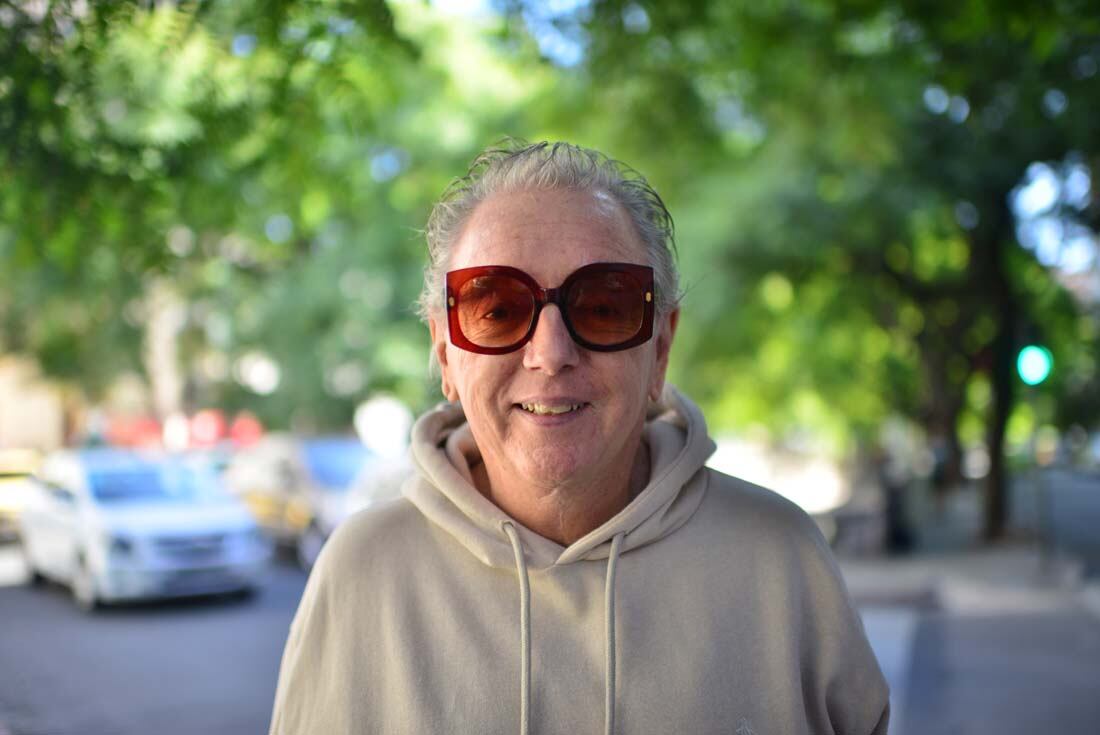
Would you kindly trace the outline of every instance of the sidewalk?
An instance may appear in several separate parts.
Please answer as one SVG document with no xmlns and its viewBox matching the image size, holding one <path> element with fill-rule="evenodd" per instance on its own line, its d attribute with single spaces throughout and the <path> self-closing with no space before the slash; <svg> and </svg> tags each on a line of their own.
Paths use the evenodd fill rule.
<svg viewBox="0 0 1100 735">
<path fill-rule="evenodd" d="M 924 493 L 910 495 L 910 513 L 917 541 L 912 553 L 894 556 L 870 553 L 848 554 L 838 549 L 838 558 L 850 592 L 859 606 L 896 606 L 974 615 L 1086 610 L 1100 621 L 1100 575 L 1087 576 L 1088 566 L 1072 553 L 1043 549 L 1038 538 L 1034 491 L 1027 477 L 1013 483 L 1011 503 L 1015 523 L 1006 540 L 986 545 L 980 541 L 982 502 L 977 488 L 961 488 L 948 497 L 942 508 L 935 510 Z"/>
<path fill-rule="evenodd" d="M 1024 613 L 1084 609 L 1100 619 L 1100 580 L 1085 580 L 1080 561 L 1063 555 L 1046 559 L 1034 543 L 1008 542 L 991 546 L 960 550 L 917 553 L 904 557 L 840 558 L 840 565 L 851 594 L 858 606 L 896 606 L 943 610 L 958 614 Z"/>
<path fill-rule="evenodd" d="M 1070 555 L 1043 552 L 1035 534 L 1016 528 L 1007 540 L 991 545 L 980 544 L 978 515 L 973 496 L 953 498 L 943 514 L 925 515 L 925 523 L 917 527 L 918 544 L 912 553 L 901 556 L 869 553 L 866 545 L 854 553 L 837 550 L 840 567 L 891 690 L 891 735 L 1013 735 L 1036 732 L 1093 732 L 1100 715 L 1095 682 L 1100 681 L 1100 576 L 1087 577 L 1085 563 Z M 874 524 L 858 533 L 874 538 Z"/>
</svg>

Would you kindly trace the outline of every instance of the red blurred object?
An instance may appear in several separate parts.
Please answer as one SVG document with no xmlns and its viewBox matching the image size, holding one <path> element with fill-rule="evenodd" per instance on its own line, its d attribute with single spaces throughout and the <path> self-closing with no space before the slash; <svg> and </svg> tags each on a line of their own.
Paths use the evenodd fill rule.
<svg viewBox="0 0 1100 735">
<path fill-rule="evenodd" d="M 191 445 L 195 447 L 208 447 L 216 445 L 220 440 L 226 437 L 227 431 L 227 423 L 223 412 L 217 409 L 205 409 L 196 413 L 191 419 L 190 425 Z"/>
<path fill-rule="evenodd" d="M 238 414 L 234 419 L 229 430 L 230 439 L 237 445 L 244 446 L 255 444 L 264 434 L 264 427 L 257 417 L 249 412 L 245 411 Z"/>
<path fill-rule="evenodd" d="M 105 438 L 110 445 L 125 447 L 159 447 L 162 439 L 162 429 L 159 421 L 154 418 L 146 416 L 119 416 L 109 419 L 105 434 Z"/>
</svg>

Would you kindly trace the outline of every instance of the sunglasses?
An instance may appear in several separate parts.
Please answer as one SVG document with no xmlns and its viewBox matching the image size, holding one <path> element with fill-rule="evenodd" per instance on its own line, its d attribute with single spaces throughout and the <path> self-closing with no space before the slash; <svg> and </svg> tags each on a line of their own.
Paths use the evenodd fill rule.
<svg viewBox="0 0 1100 735">
<path fill-rule="evenodd" d="M 575 270 L 558 288 L 543 288 L 526 272 L 509 266 L 480 266 L 451 271 L 446 274 L 447 308 L 450 340 L 458 348 L 481 354 L 505 354 L 519 349 L 533 337 L 542 308 L 554 303 L 559 309 L 568 332 L 577 344 L 589 350 L 605 352 L 624 350 L 645 343 L 652 335 L 654 316 L 654 278 L 652 267 L 623 263 L 593 263 Z"/>
</svg>

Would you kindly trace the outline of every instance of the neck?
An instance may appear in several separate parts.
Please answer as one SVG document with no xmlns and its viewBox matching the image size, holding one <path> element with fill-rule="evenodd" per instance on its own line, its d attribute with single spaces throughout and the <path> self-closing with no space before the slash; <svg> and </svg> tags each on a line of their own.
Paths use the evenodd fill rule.
<svg viewBox="0 0 1100 735">
<path fill-rule="evenodd" d="M 622 510 L 647 485 L 649 478 L 649 451 L 645 441 L 640 441 L 628 472 L 609 472 L 601 480 L 550 487 L 534 486 L 522 482 L 509 473 L 499 471 L 481 462 L 471 469 L 476 488 L 489 500 L 529 529 L 564 546 L 568 546 L 605 523 Z"/>
</svg>

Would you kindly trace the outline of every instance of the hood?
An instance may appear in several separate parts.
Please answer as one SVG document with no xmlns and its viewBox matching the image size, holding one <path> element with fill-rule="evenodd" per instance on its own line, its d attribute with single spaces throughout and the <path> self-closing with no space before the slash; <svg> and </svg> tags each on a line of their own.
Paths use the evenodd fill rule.
<svg viewBox="0 0 1100 735">
<path fill-rule="evenodd" d="M 111 532 L 140 536 L 147 536 L 163 534 L 178 534 L 245 531 L 254 527 L 255 523 L 244 507 L 234 502 L 195 505 L 179 504 L 153 504 L 131 505 L 116 508 L 100 506 L 95 509 L 95 516 L 100 525 Z"/>
<path fill-rule="evenodd" d="M 404 485 L 404 494 L 425 517 L 449 533 L 482 562 L 492 567 L 515 568 L 514 549 L 504 529 L 506 523 L 515 529 L 524 546 L 529 567 L 538 568 L 610 557 L 612 539 L 622 534 L 620 553 L 626 553 L 670 535 L 688 520 L 700 504 L 706 491 L 704 464 L 715 448 L 699 409 L 671 385 L 666 386 L 659 403 L 651 405 L 642 440 L 648 444 L 650 455 L 650 478 L 646 487 L 618 514 L 566 548 L 526 528 L 489 501 L 473 485 L 468 461 L 480 456 L 460 404 L 444 402 L 420 418 L 412 429 L 411 455 L 418 474 Z"/>
</svg>

